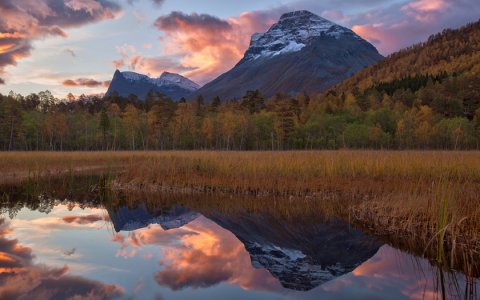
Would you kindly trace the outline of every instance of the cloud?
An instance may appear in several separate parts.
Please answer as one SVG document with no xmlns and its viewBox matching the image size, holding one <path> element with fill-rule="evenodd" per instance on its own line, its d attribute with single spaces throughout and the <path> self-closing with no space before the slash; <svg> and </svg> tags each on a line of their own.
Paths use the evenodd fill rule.
<svg viewBox="0 0 480 300">
<path fill-rule="evenodd" d="M 91 214 L 89 215 L 67 215 L 62 218 L 63 221 L 67 223 L 87 224 L 94 223 L 100 221 L 108 221 L 109 217 L 106 215 Z"/>
<path fill-rule="evenodd" d="M 168 55 L 179 57 L 179 64 L 187 70 L 182 74 L 202 84 L 213 79 L 226 70 L 234 66 L 242 57 L 249 44 L 251 35 L 256 32 L 266 31 L 281 15 L 281 10 L 276 10 L 247 12 L 235 18 L 221 19 L 211 15 L 194 13 L 188 14 L 176 11 L 158 18 L 155 23 L 156 28 L 165 34 L 162 41 L 165 45 L 165 51 Z"/>
<path fill-rule="evenodd" d="M 133 17 L 135 18 L 138 23 L 143 23 L 147 21 L 148 19 L 147 15 L 145 14 L 141 11 L 137 9 L 134 9 L 132 12 Z"/>
<path fill-rule="evenodd" d="M 20 298 L 27 299 L 104 299 L 122 296 L 124 292 L 122 288 L 115 285 L 110 285 L 100 282 L 77 276 L 68 275 L 69 270 L 68 266 L 57 268 L 41 265 L 33 264 L 34 256 L 31 248 L 23 246 L 15 239 L 8 239 L 5 235 L 11 233 L 8 223 L 4 219 L 0 219 L 0 268 L 1 272 L 0 281 L 0 298 L 5 299 L 16 299 Z"/>
<path fill-rule="evenodd" d="M 112 65 L 117 69 L 120 69 L 124 67 L 125 65 L 125 63 L 123 59 L 120 59 L 112 61 Z"/>
<path fill-rule="evenodd" d="M 120 53 L 122 57 L 116 60 L 112 61 L 112 65 L 117 69 L 121 69 L 126 67 L 130 70 L 149 75 L 154 77 L 159 75 L 163 72 L 182 73 L 195 69 L 194 68 L 185 66 L 181 63 L 177 57 L 165 55 L 166 56 L 153 56 L 155 57 L 148 56 L 146 57 L 136 54 L 136 50 L 130 54 L 126 54 Z"/>
<path fill-rule="evenodd" d="M 65 6 L 75 11 L 85 11 L 89 13 L 89 14 L 93 14 L 97 11 L 102 10 L 102 4 L 94 0 L 66 0 L 65 2 Z"/>
<path fill-rule="evenodd" d="M 469 22 L 478 20 L 478 15 L 476 12 L 480 11 L 480 2 L 471 0 L 416 0 L 401 4 L 386 5 L 382 8 L 369 11 L 368 13 L 352 16 L 349 22 L 353 30 L 376 46 L 382 54 L 389 54 L 416 43 L 423 42 L 431 35 L 442 31 L 447 28 L 457 28 Z"/>
<path fill-rule="evenodd" d="M 129 63 L 130 69 L 135 70 L 136 66 L 140 60 L 142 56 L 136 55 L 131 58 Z"/>
<path fill-rule="evenodd" d="M 76 53 L 71 49 L 65 49 L 64 52 L 70 55 L 70 56 L 75 58 L 76 57 Z"/>
<path fill-rule="evenodd" d="M 136 66 L 136 70 L 143 73 L 155 76 L 162 72 L 183 73 L 193 70 L 193 68 L 182 65 L 182 63 L 177 60 L 173 58 L 167 57 L 141 57 L 138 63 Z"/>
<path fill-rule="evenodd" d="M 77 27 L 94 22 L 115 18 L 121 11 L 120 6 L 109 0 L 24 0 L 20 1 L 14 0 L 2 0 L 0 3 L 0 15 L 2 16 L 0 20 L 0 74 L 5 74 L 4 67 L 11 65 L 15 66 L 20 59 L 29 56 L 32 49 L 32 41 L 50 36 L 56 36 L 67 37 L 65 29 Z"/>
<path fill-rule="evenodd" d="M 116 47 L 116 52 L 120 55 L 120 59 L 119 59 L 112 61 L 113 66 L 117 69 L 120 69 L 127 65 L 128 67 L 129 63 L 130 57 L 136 53 L 136 47 L 130 44 L 124 44 Z"/>
<path fill-rule="evenodd" d="M 151 0 L 151 2 L 155 5 L 159 7 L 163 5 L 164 4 L 166 0 Z M 127 0 L 127 3 L 131 5 L 133 5 L 140 0 Z"/>
<path fill-rule="evenodd" d="M 164 0 L 152 0 L 155 5 L 159 6 L 164 5 L 162 4 L 166 1 Z"/>
<path fill-rule="evenodd" d="M 111 81 L 99 81 L 94 79 L 84 78 L 79 78 L 74 80 L 70 79 L 67 79 L 62 82 L 62 85 L 69 87 L 86 87 L 91 88 L 102 87 L 108 87 Z"/>
<path fill-rule="evenodd" d="M 74 80 L 66 79 L 68 80 L 64 80 L 62 84 L 65 86 L 74 87 L 78 85 Z"/>
<path fill-rule="evenodd" d="M 155 274 L 155 278 L 158 284 L 168 287 L 173 290 L 179 290 L 185 288 L 206 288 L 224 282 L 237 285 L 244 289 L 250 290 L 277 291 L 282 290 L 280 283 L 266 269 L 257 269 L 252 266 L 250 256 L 241 242 L 230 232 L 222 228 L 213 222 L 202 216 L 183 228 L 196 234 L 184 235 L 180 237 L 181 246 L 168 248 L 164 257 L 160 263 L 164 268 Z"/>
</svg>

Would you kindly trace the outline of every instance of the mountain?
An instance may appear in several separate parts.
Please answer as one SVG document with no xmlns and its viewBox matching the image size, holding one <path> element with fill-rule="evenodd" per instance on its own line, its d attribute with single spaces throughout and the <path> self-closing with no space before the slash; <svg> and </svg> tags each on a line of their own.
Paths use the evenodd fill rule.
<svg viewBox="0 0 480 300">
<path fill-rule="evenodd" d="M 131 231 L 146 227 L 151 224 L 158 224 L 165 230 L 179 228 L 189 223 L 198 217 L 200 215 L 182 206 L 174 206 L 166 211 L 158 210 L 150 212 L 144 204 L 140 204 L 135 208 L 130 208 L 126 206 L 122 206 L 115 209 L 107 209 L 110 218 L 116 232 L 125 231 Z"/>
<path fill-rule="evenodd" d="M 266 33 L 257 33 L 252 36 L 250 44 L 244 56 L 235 67 L 195 92 L 194 95 L 203 95 L 207 101 L 218 95 L 221 99 L 238 98 L 243 96 L 246 91 L 259 89 L 267 98 L 278 92 L 294 93 L 299 92 L 318 92 L 323 91 L 347 78 L 365 67 L 375 63 L 383 58 L 374 47 L 351 30 L 327 20 L 308 11 L 296 11 L 282 15 L 278 23 L 274 24 Z"/>
<path fill-rule="evenodd" d="M 183 97 L 187 97 L 199 88 L 200 86 L 192 81 L 180 75 L 166 72 L 162 73 L 160 77 L 156 78 L 151 78 L 147 76 L 133 72 L 122 72 L 116 70 L 107 92 L 106 95 L 110 95 L 114 92 L 118 93 L 119 96 L 126 97 L 133 93 L 135 95 L 140 99 L 144 100 L 149 92 L 159 92 L 166 95 L 172 99 L 177 100 Z"/>
<path fill-rule="evenodd" d="M 208 218 L 231 232 L 245 245 L 245 249 L 249 252 L 252 264 L 256 268 L 265 268 L 286 288 L 294 290 L 305 291 L 310 290 L 326 282 L 348 273 L 373 256 L 378 250 L 382 243 L 341 221 L 305 220 L 297 222 L 292 222 L 272 216 L 247 213 L 228 215 L 215 212 L 208 214 Z"/>
<path fill-rule="evenodd" d="M 432 35 L 424 42 L 403 49 L 390 55 L 380 62 L 364 69 L 335 87 L 339 93 L 349 91 L 355 89 L 362 91 L 381 83 L 393 83 L 397 80 L 395 88 L 415 91 L 419 90 L 418 84 L 409 85 L 406 79 L 421 75 L 440 75 L 443 73 L 442 77 L 453 76 L 459 81 L 469 80 L 472 78 L 477 80 L 480 67 L 480 20 L 455 29 L 446 29 L 439 33 Z M 457 97 L 464 95 L 464 90 L 460 93 L 456 93 Z M 465 91 L 472 90 L 472 87 L 468 88 L 469 82 Z M 459 83 L 454 84 L 459 88 Z"/>
</svg>

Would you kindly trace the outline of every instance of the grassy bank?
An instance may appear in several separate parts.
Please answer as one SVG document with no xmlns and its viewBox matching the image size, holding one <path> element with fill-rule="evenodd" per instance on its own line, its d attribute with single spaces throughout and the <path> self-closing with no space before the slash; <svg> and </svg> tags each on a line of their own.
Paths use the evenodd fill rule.
<svg viewBox="0 0 480 300">
<path fill-rule="evenodd" d="M 123 167 L 127 166 L 130 162 L 132 155 L 125 152 L 112 153 L 102 152 L 0 152 L 0 184 L 17 183 L 31 179 L 39 179 L 43 177 L 62 176 L 72 174 L 101 174 L 116 171 Z"/>
<path fill-rule="evenodd" d="M 192 186 L 241 191 L 270 191 L 278 193 L 295 194 L 314 191 L 324 183 L 331 184 L 349 182 L 353 180 L 392 181 L 428 182 L 435 180 L 480 183 L 480 152 L 401 152 L 379 151 L 323 151 L 319 152 L 179 152 L 147 153 L 137 156 L 142 159 L 133 160 L 120 179 L 125 183 L 153 183 L 159 185 Z"/>
<path fill-rule="evenodd" d="M 219 185 L 231 188 L 269 188 L 279 190 L 297 190 L 302 187 L 314 189 L 316 182 L 331 179 L 414 180 L 436 180 L 440 179 L 480 183 L 480 152 L 397 151 L 321 151 L 303 152 L 299 151 L 283 152 L 231 152 L 191 151 L 139 152 L 0 152 L 0 175 L 27 172 L 47 173 L 53 170 L 70 170 L 92 168 L 122 167 L 127 171 L 121 179 L 123 182 L 166 183 L 178 185 L 190 185 L 194 184 L 205 185 L 215 182 Z"/>
</svg>

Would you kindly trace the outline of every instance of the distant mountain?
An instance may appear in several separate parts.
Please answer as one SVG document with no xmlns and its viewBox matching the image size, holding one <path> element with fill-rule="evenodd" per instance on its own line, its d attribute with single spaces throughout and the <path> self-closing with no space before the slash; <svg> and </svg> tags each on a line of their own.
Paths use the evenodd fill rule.
<svg viewBox="0 0 480 300">
<path fill-rule="evenodd" d="M 250 45 L 241 61 L 232 69 L 206 85 L 194 93 L 194 95 L 203 95 L 207 101 L 218 95 L 221 99 L 234 98 L 239 98 L 244 95 L 247 90 L 259 89 L 267 98 L 278 92 L 294 93 L 299 92 L 319 92 L 325 90 L 347 78 L 365 67 L 375 63 L 383 58 L 374 47 L 351 30 L 336 24 L 308 11 L 296 11 L 282 15 L 278 23 L 274 24 L 266 33 L 257 33 L 252 36 Z"/>
<path fill-rule="evenodd" d="M 158 224 L 165 230 L 179 228 L 189 223 L 198 217 L 200 215 L 182 206 L 174 206 L 170 209 L 166 211 L 159 210 L 153 211 L 149 211 L 143 203 L 134 208 L 130 208 L 126 206 L 122 206 L 115 209 L 107 209 L 110 218 L 114 226 L 115 232 L 126 231 L 131 231 L 146 227 L 151 224 Z"/>
<path fill-rule="evenodd" d="M 139 99 L 144 100 L 149 92 L 159 92 L 164 94 L 175 100 L 177 100 L 183 97 L 187 97 L 198 89 L 200 86 L 194 82 L 180 75 L 172 73 L 164 72 L 159 78 L 151 78 L 147 76 L 133 72 L 121 72 L 117 69 L 106 94 L 106 96 L 110 95 L 114 92 L 118 93 L 119 96 L 126 97 L 132 94 L 136 95 Z"/>
</svg>

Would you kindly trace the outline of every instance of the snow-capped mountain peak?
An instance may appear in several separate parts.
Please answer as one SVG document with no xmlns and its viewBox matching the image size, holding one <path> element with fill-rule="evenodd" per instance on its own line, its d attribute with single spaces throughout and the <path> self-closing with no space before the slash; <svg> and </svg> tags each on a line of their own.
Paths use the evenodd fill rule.
<svg viewBox="0 0 480 300">
<path fill-rule="evenodd" d="M 178 74 L 166 72 L 163 72 L 159 78 L 155 79 L 155 80 L 159 85 L 163 85 L 174 84 L 179 86 L 187 90 L 195 91 L 196 90 L 200 88 L 200 86 L 194 82 Z"/>
<path fill-rule="evenodd" d="M 250 46 L 245 55 L 244 60 L 254 60 L 263 57 L 270 57 L 282 54 L 300 51 L 308 44 L 311 39 L 323 36 L 339 39 L 343 34 L 358 39 L 362 39 L 352 31 L 323 18 L 306 10 L 301 10 L 283 14 L 277 23 L 272 26 L 266 33 L 257 33 L 252 36 Z"/>
</svg>

